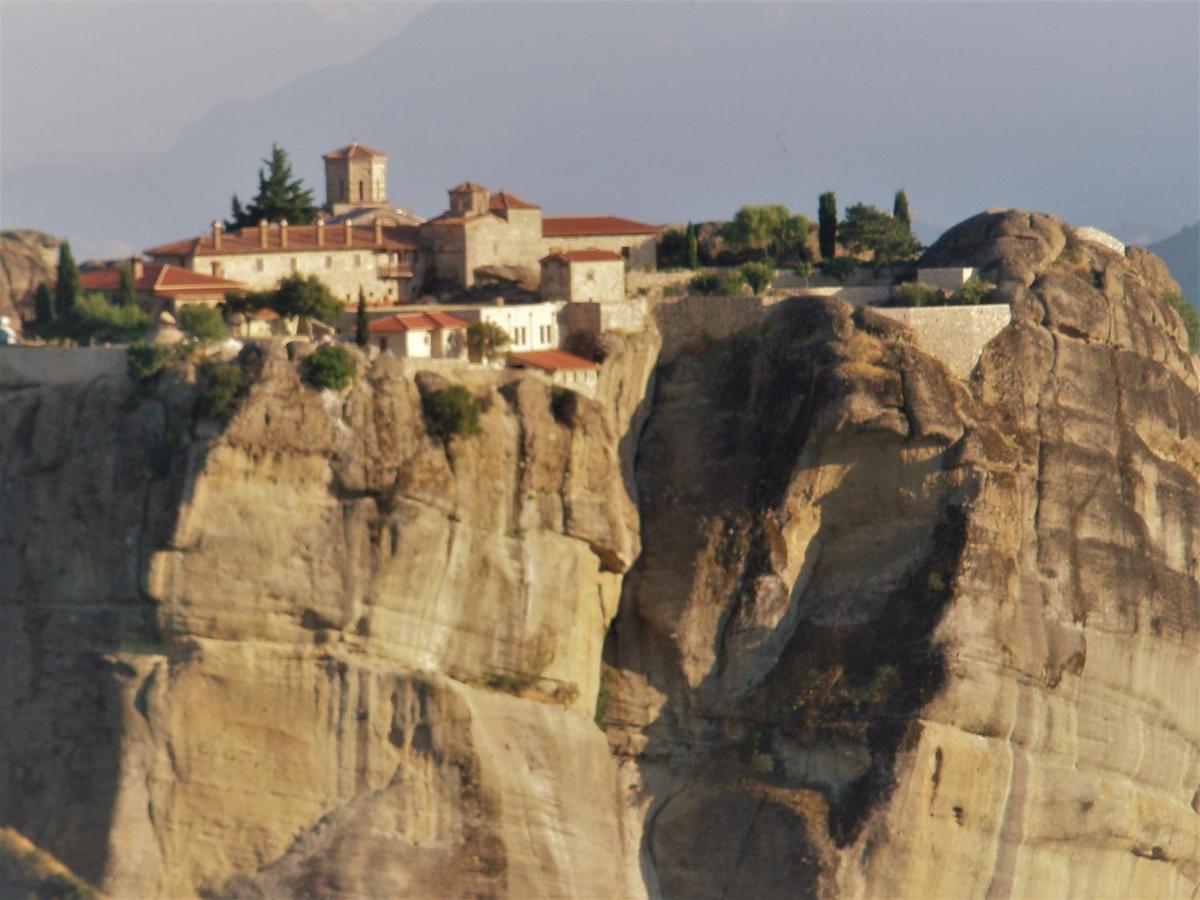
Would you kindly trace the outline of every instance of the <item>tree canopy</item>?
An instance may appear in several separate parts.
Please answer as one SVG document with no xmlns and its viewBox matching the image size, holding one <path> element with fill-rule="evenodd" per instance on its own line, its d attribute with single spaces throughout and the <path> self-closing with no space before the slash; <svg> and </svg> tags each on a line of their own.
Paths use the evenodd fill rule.
<svg viewBox="0 0 1200 900">
<path fill-rule="evenodd" d="M 784 205 L 745 205 L 740 208 L 732 221 L 725 226 L 723 237 L 734 250 L 751 250 L 760 252 L 764 258 L 802 257 L 810 228 L 810 222 L 802 215 L 793 215 Z"/>
<path fill-rule="evenodd" d="M 492 322 L 482 321 L 471 324 L 468 328 L 466 336 L 466 344 L 470 358 L 474 360 L 484 360 L 491 361 L 500 355 L 510 342 L 509 336 L 504 329 Z"/>
<path fill-rule="evenodd" d="M 64 240 L 59 249 L 54 296 L 54 314 L 61 316 L 73 307 L 81 295 L 81 279 L 79 270 L 76 264 L 68 241 Z"/>
<path fill-rule="evenodd" d="M 901 188 L 895 194 L 893 206 L 893 218 L 904 225 L 911 228 L 911 217 L 907 195 L 905 190 Z"/>
<path fill-rule="evenodd" d="M 270 158 L 262 160 L 266 169 L 260 168 L 258 174 L 258 193 L 248 206 L 243 207 L 237 195 L 233 195 L 231 203 L 231 218 L 225 225 L 231 229 L 255 225 L 262 220 L 271 221 L 285 220 L 292 224 L 309 224 L 315 221 L 318 212 L 311 189 L 306 189 L 301 178 L 293 176 L 291 164 L 286 151 L 273 142 Z"/>
<path fill-rule="evenodd" d="M 837 204 L 835 192 L 830 191 L 821 194 L 819 200 L 819 246 L 821 257 L 825 259 L 831 259 L 836 256 L 837 224 Z"/>
<path fill-rule="evenodd" d="M 838 236 L 842 244 L 854 252 L 872 252 L 875 263 L 885 263 L 909 259 L 920 250 L 920 245 L 913 235 L 910 227 L 892 216 L 870 205 L 860 203 L 847 208 L 845 220 L 838 225 Z"/>
</svg>

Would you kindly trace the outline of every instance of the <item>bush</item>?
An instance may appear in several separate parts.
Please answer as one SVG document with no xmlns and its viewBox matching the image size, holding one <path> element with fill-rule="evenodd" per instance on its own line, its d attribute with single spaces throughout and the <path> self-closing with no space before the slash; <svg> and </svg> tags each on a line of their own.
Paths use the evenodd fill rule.
<svg viewBox="0 0 1200 900">
<path fill-rule="evenodd" d="M 718 291 L 721 295 L 728 296 L 735 296 L 741 294 L 746 282 L 742 272 L 738 270 L 734 270 L 725 274 L 720 278 Z"/>
<path fill-rule="evenodd" d="M 977 305 L 985 303 L 991 299 L 994 288 L 991 284 L 974 275 L 961 286 L 956 298 L 959 305 Z"/>
<path fill-rule="evenodd" d="M 474 361 L 491 360 L 499 356 L 510 343 L 510 337 L 504 329 L 492 322 L 481 321 L 472 324 L 467 328 L 466 341 L 467 348 L 470 359 Z"/>
<path fill-rule="evenodd" d="M 853 258 L 843 257 L 836 257 L 822 260 L 818 265 L 819 270 L 824 274 L 834 279 L 840 284 L 844 283 L 859 266 L 859 262 Z"/>
<path fill-rule="evenodd" d="M 914 282 L 905 282 L 895 287 L 892 305 L 904 307 L 921 307 L 939 305 L 942 299 L 940 291 L 931 286 Z"/>
<path fill-rule="evenodd" d="M 203 416 L 216 419 L 229 419 L 236 412 L 241 400 L 247 395 L 249 384 L 245 372 L 237 362 L 207 366 L 203 371 L 207 384 L 199 406 Z"/>
<path fill-rule="evenodd" d="M 352 382 L 356 374 L 356 365 L 350 354 L 345 348 L 331 344 L 326 344 L 314 351 L 303 363 L 303 378 L 309 385 L 319 389 L 328 388 L 341 391 Z"/>
<path fill-rule="evenodd" d="M 185 305 L 180 311 L 179 318 L 179 327 L 187 334 L 200 341 L 220 340 L 228 336 L 222 315 L 216 308 L 199 304 Z"/>
<path fill-rule="evenodd" d="M 83 296 L 54 323 L 49 336 L 70 338 L 81 343 L 93 342 L 122 342 L 133 341 L 141 337 L 149 330 L 151 323 L 150 316 L 136 306 L 119 306 L 112 304 L 100 294 L 89 294 Z"/>
<path fill-rule="evenodd" d="M 1194 354 L 1200 349 L 1200 312 L 1179 293 L 1167 292 L 1162 298 L 1181 318 L 1187 333 L 1189 351 Z"/>
<path fill-rule="evenodd" d="M 331 291 L 318 276 L 294 274 L 282 280 L 269 306 L 282 316 L 298 316 L 322 321 L 332 324 L 336 322 L 344 310 L 344 304 L 335 298 Z"/>
<path fill-rule="evenodd" d="M 739 274 L 755 295 L 759 295 L 770 286 L 774 278 L 775 270 L 771 265 L 763 262 L 747 262 L 740 266 L 738 270 Z"/>
<path fill-rule="evenodd" d="M 144 342 L 138 342 L 131 345 L 127 352 L 127 365 L 129 373 L 136 381 L 142 382 L 154 377 L 164 369 L 170 361 L 172 355 L 170 348 L 151 345 Z"/>
<path fill-rule="evenodd" d="M 429 433 L 440 440 L 447 441 L 452 437 L 465 437 L 479 434 L 481 430 L 479 419 L 480 409 L 478 401 L 466 388 L 460 385 L 454 385 L 426 397 L 423 401 L 423 409 Z"/>
<path fill-rule="evenodd" d="M 710 272 L 694 275 L 689 282 L 690 291 L 698 294 L 707 295 L 716 294 L 720 288 L 720 278 L 716 273 Z"/>
</svg>

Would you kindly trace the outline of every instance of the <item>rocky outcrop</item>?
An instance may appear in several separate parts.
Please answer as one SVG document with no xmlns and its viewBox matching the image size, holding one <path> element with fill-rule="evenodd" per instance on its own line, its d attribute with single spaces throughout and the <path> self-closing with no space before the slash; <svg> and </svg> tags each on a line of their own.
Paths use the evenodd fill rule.
<svg viewBox="0 0 1200 900">
<path fill-rule="evenodd" d="M 0 315 L 10 317 L 14 325 L 19 326 L 21 321 L 20 310 L 30 308 L 33 293 L 39 284 L 45 282 L 52 284 L 55 277 L 55 267 L 60 240 L 40 232 L 29 230 L 2 230 L 0 234 Z"/>
<path fill-rule="evenodd" d="M 1200 613 L 1197 375 L 1178 320 L 1160 296 L 1173 286 L 1160 262 L 1137 249 L 1125 257 L 1080 241 L 1052 217 L 1010 211 L 968 219 L 929 250 L 926 264 L 979 266 L 1013 308 L 1013 323 L 991 342 L 965 386 L 912 346 L 902 330 L 835 303 L 781 305 L 758 334 L 677 358 L 662 370 L 639 461 L 644 551 L 628 578 L 608 657 L 614 667 L 609 736 L 638 775 L 644 813 L 643 866 L 666 896 L 1150 896 L 1192 895 L 1200 884 L 1200 821 L 1197 817 L 1200 664 L 1192 647 Z"/>
</svg>

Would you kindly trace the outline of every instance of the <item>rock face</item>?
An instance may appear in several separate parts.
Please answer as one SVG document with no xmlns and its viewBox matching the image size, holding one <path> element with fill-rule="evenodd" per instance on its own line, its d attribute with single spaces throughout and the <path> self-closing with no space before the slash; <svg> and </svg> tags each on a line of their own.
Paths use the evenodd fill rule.
<svg viewBox="0 0 1200 900">
<path fill-rule="evenodd" d="M 32 294 L 40 283 L 54 281 L 58 247 L 61 241 L 49 235 L 31 230 L 2 230 L 0 234 L 0 315 L 8 316 L 18 328 L 21 321 L 19 310 L 28 306 L 32 301 Z"/>
<path fill-rule="evenodd" d="M 927 264 L 979 266 L 1013 314 L 965 382 L 920 350 L 904 326 L 839 301 L 785 301 L 729 339 L 612 339 L 594 402 L 558 396 L 536 377 L 367 361 L 345 395 L 311 390 L 283 351 L 242 355 L 254 387 L 227 426 L 196 419 L 197 386 L 184 379 L 137 386 L 118 373 L 39 380 L 0 365 L 0 771 L 0 825 L 9 825 L 112 896 L 1062 896 L 1191 896 L 1200 890 L 1200 579 L 1200 377 L 1162 292 L 1177 288 L 1154 256 L 1083 242 L 1055 218 L 1009 210 L 964 221 L 928 251 Z M 482 435 L 443 444 L 428 436 L 421 403 L 456 380 L 482 403 Z"/>
</svg>

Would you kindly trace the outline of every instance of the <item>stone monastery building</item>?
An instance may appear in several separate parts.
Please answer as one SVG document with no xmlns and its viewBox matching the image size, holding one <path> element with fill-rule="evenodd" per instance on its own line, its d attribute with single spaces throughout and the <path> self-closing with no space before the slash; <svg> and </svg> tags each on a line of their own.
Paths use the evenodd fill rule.
<svg viewBox="0 0 1200 900">
<path fill-rule="evenodd" d="M 236 281 L 256 290 L 274 288 L 282 278 L 294 273 L 318 275 L 338 297 L 353 304 L 361 287 L 370 305 L 409 303 L 431 290 L 469 288 L 483 279 L 518 282 L 528 290 L 539 287 L 545 258 L 577 251 L 606 251 L 605 259 L 620 258 L 626 269 L 653 270 L 658 227 L 614 216 L 544 216 L 540 207 L 504 191 L 495 194 L 469 180 L 449 190 L 449 210 L 423 223 L 404 210 L 394 208 L 386 196 L 387 156 L 355 142 L 324 155 L 326 190 L 325 212 L 314 225 L 298 226 L 281 221 L 224 232 L 220 222 L 213 222 L 210 233 L 147 249 L 146 254 L 156 263 L 177 266 L 216 278 Z"/>
</svg>

